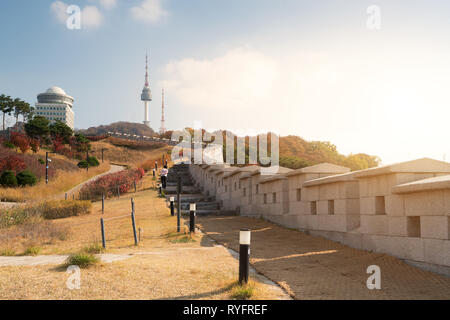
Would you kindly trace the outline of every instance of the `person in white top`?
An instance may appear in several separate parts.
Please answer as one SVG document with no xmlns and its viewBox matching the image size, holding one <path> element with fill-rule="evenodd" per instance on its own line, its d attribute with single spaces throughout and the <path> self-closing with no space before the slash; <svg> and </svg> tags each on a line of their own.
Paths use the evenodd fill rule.
<svg viewBox="0 0 450 320">
<path fill-rule="evenodd" d="M 160 176 L 163 190 L 164 189 L 166 189 L 166 187 L 168 171 L 166 164 L 160 172 Z"/>
</svg>

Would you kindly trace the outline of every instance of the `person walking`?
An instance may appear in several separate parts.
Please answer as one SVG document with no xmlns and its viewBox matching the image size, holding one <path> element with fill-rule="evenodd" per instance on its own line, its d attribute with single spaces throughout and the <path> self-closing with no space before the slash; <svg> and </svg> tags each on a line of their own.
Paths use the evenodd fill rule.
<svg viewBox="0 0 450 320">
<path fill-rule="evenodd" d="M 155 161 L 155 169 L 157 172 L 158 168 L 158 163 L 159 162 Z"/>
<path fill-rule="evenodd" d="M 164 166 L 163 169 L 161 169 L 160 175 L 162 187 L 164 189 L 166 189 L 167 178 L 168 172 L 167 166 Z"/>
</svg>

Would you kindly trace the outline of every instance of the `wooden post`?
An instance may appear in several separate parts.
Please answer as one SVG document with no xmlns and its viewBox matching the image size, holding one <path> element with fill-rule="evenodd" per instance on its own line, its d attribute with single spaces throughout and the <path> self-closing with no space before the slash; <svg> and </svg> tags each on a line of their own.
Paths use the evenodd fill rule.
<svg viewBox="0 0 450 320">
<path fill-rule="evenodd" d="M 132 222 L 133 231 L 134 235 L 135 245 L 138 245 L 138 241 L 136 229 L 135 218 L 134 209 L 131 214 Z"/>
<path fill-rule="evenodd" d="M 65 200 L 69 199 L 68 198 L 68 196 L 66 192 L 65 194 Z"/>
<path fill-rule="evenodd" d="M 101 218 L 101 226 L 102 240 L 102 244 L 103 248 L 106 248 L 106 240 L 105 235 L 104 220 L 105 219 Z"/>
<path fill-rule="evenodd" d="M 136 194 L 137 191 L 136 180 L 134 180 L 134 191 Z"/>
<path fill-rule="evenodd" d="M 120 198 L 120 188 L 118 184 L 117 189 L 117 196 L 119 200 Z"/>
</svg>

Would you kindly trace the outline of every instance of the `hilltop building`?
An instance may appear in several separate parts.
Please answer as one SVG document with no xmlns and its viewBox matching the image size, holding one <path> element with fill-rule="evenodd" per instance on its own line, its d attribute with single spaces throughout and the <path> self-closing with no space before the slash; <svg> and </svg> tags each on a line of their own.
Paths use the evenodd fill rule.
<svg viewBox="0 0 450 320">
<path fill-rule="evenodd" d="M 73 108 L 74 98 L 66 94 L 64 90 L 58 87 L 51 87 L 44 93 L 38 94 L 37 97 L 38 102 L 35 104 L 36 110 L 36 115 L 45 117 L 52 123 L 59 120 L 67 125 L 74 130 L 74 115 Z"/>
</svg>

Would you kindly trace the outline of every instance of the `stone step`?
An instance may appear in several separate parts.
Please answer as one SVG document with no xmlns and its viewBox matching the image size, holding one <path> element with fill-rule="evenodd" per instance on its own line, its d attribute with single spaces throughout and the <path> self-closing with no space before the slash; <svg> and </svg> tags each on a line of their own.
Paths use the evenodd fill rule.
<svg viewBox="0 0 450 320">
<path fill-rule="evenodd" d="M 197 210 L 196 213 L 197 216 L 209 216 L 207 215 L 214 216 L 236 216 L 236 214 L 234 211 L 214 210 Z M 181 210 L 182 215 L 189 216 L 190 213 L 189 210 Z"/>
<path fill-rule="evenodd" d="M 196 209 L 199 210 L 219 210 L 220 208 L 219 203 L 213 202 L 195 202 L 196 204 Z M 181 209 L 184 210 L 189 210 L 190 208 L 190 203 L 182 203 L 181 205 Z"/>
</svg>

